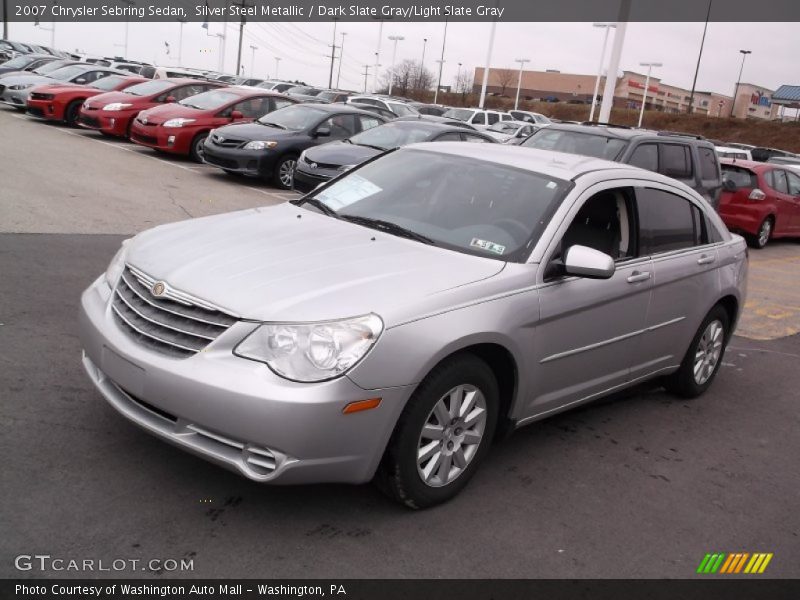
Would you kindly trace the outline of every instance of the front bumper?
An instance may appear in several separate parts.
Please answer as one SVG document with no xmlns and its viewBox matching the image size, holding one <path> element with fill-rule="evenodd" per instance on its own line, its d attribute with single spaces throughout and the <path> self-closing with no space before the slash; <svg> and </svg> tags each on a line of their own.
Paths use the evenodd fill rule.
<svg viewBox="0 0 800 600">
<path fill-rule="evenodd" d="M 201 129 L 184 127 L 168 128 L 157 125 L 143 125 L 138 121 L 134 120 L 131 129 L 131 141 L 141 145 L 176 154 L 189 155 L 191 143 L 195 135 Z"/>
<path fill-rule="evenodd" d="M 275 161 L 278 155 L 274 150 L 247 150 L 221 147 L 211 142 L 207 138 L 203 152 L 203 159 L 207 164 L 224 169 L 228 171 L 256 177 L 271 177 L 274 169 Z"/>
<path fill-rule="evenodd" d="M 371 480 L 396 422 L 414 386 L 364 390 L 346 377 L 315 384 L 302 384 L 281 379 L 262 364 L 234 356 L 231 349 L 255 326 L 251 323 L 239 321 L 198 354 L 184 359 L 169 358 L 139 344 L 116 324 L 110 308 L 111 290 L 101 275 L 82 295 L 79 321 L 85 368 L 96 388 L 117 411 L 152 434 L 257 481 L 282 484 L 336 482 L 359 483 Z M 383 402 L 373 410 L 346 415 L 341 412 L 348 403 L 381 396 Z"/>
<path fill-rule="evenodd" d="M 134 119 L 137 113 L 130 111 L 107 111 L 82 108 L 78 119 L 78 125 L 88 129 L 98 130 L 110 135 L 121 137 L 126 137 L 128 132 L 128 127 L 132 119 Z"/>
<path fill-rule="evenodd" d="M 64 113 L 63 106 L 53 100 L 41 100 L 27 99 L 27 115 L 40 119 L 62 121 L 64 118 Z"/>
<path fill-rule="evenodd" d="M 30 92 L 30 88 L 19 90 L 12 90 L 6 87 L 0 86 L 0 102 L 14 107 L 20 109 L 25 109 L 28 95 Z"/>
<path fill-rule="evenodd" d="M 317 188 L 320 184 L 325 183 L 340 174 L 340 172 L 329 172 L 318 170 L 314 172 L 310 172 L 304 169 L 301 162 L 298 162 L 294 172 L 293 181 L 293 189 L 302 193 L 308 193 Z"/>
</svg>

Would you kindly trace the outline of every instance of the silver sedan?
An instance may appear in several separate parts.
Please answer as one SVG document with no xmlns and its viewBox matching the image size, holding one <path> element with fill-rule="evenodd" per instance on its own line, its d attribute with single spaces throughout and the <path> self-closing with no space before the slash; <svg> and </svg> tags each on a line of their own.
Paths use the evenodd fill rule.
<svg viewBox="0 0 800 600">
<path fill-rule="evenodd" d="M 684 397 L 697 397 L 711 385 L 744 303 L 747 263 L 745 241 L 729 232 L 707 202 L 685 185 L 656 173 L 596 159 L 509 146 L 442 142 L 409 146 L 358 166 L 299 200 L 273 206 L 166 225 L 141 233 L 123 245 L 106 270 L 82 295 L 80 316 L 85 369 L 99 391 L 122 415 L 161 438 L 258 481 L 271 483 L 364 482 L 375 479 L 389 495 L 411 507 L 431 506 L 451 498 L 465 486 L 488 451 L 495 436 L 648 379 L 659 378 L 669 390 Z"/>
</svg>

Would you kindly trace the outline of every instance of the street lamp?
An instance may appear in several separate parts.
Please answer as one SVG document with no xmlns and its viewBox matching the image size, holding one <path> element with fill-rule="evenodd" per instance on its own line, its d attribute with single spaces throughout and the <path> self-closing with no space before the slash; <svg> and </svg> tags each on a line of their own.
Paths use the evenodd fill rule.
<svg viewBox="0 0 800 600">
<path fill-rule="evenodd" d="M 390 72 L 389 75 L 389 83 L 388 94 L 391 96 L 393 86 L 394 76 L 395 56 L 396 58 L 397 43 L 405 39 L 403 36 L 388 36 L 389 40 L 394 42 L 393 49 Z"/>
<path fill-rule="evenodd" d="M 599 65 L 598 69 L 590 112 L 589 121 L 593 121 L 602 73 L 605 57 L 609 33 L 612 28 L 616 28 L 616 23 L 594 23 L 593 26 L 597 28 L 605 28 L 604 38 Z"/>
<path fill-rule="evenodd" d="M 735 118 L 735 110 L 741 78 L 745 61 L 747 55 L 753 52 L 749 50 L 738 50 L 742 55 L 742 61 L 739 76 L 737 80 L 733 102 L 731 112 L 731 116 Z"/>
<path fill-rule="evenodd" d="M 125 23 L 124 52 L 124 58 L 128 59 L 128 42 L 129 24 L 129 20 L 126 20 Z M 135 5 L 135 0 L 119 0 L 124 4 L 131 6 Z"/>
<path fill-rule="evenodd" d="M 521 78 L 523 70 L 524 65 L 526 62 L 530 62 L 530 59 L 515 59 L 515 62 L 518 62 L 520 65 L 518 80 L 517 90 L 515 100 L 514 109 L 517 110 L 518 106 L 519 99 L 521 86 Z"/>
<path fill-rule="evenodd" d="M 435 91 L 433 103 L 436 104 L 438 99 L 438 92 L 441 86 L 442 70 L 444 62 L 445 47 L 446 43 L 448 21 L 445 19 L 442 48 L 440 59 L 437 61 L 439 64 L 439 70 L 437 84 Z"/>
<path fill-rule="evenodd" d="M 337 73 L 336 88 L 339 89 L 339 85 L 341 70 L 343 59 L 344 39 L 347 34 L 346 32 L 341 32 L 342 40 L 341 44 L 340 49 L 339 63 Z"/>
<path fill-rule="evenodd" d="M 275 79 L 279 78 L 278 77 L 279 63 L 281 59 L 281 57 L 276 56 L 275 58 L 276 66 L 275 75 Z"/>
<path fill-rule="evenodd" d="M 419 75 L 417 81 L 417 87 L 418 89 L 422 87 L 422 80 L 424 76 L 424 65 L 426 46 L 428 40 L 424 37 L 423 42 L 422 58 L 421 58 Z"/>
<path fill-rule="evenodd" d="M 257 46 L 251 44 L 249 47 L 251 50 L 251 64 L 250 77 L 252 78 L 253 76 L 255 60 L 255 53 L 258 48 Z"/>
<path fill-rule="evenodd" d="M 644 90 L 642 102 L 638 123 L 638 127 L 641 128 L 646 101 L 649 84 L 651 73 L 653 67 L 659 67 L 663 66 L 662 63 L 656 62 L 651 62 L 647 63 L 643 62 L 639 65 L 648 67 L 647 75 Z"/>
</svg>

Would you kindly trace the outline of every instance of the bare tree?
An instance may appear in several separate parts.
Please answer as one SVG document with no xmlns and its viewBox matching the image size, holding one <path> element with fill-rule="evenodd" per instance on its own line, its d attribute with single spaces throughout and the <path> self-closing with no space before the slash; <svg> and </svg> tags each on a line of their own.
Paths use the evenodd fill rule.
<svg viewBox="0 0 800 600">
<path fill-rule="evenodd" d="M 501 88 L 501 95 L 505 95 L 506 89 L 514 80 L 516 75 L 515 71 L 511 69 L 492 69 L 495 79 L 497 83 Z"/>
<path fill-rule="evenodd" d="M 462 100 L 463 101 L 468 93 L 471 93 L 474 85 L 474 79 L 473 72 L 469 69 L 465 69 L 457 76 L 454 91 L 461 94 Z"/>
<path fill-rule="evenodd" d="M 393 94 L 404 96 L 412 89 L 419 85 L 424 89 L 430 88 L 434 82 L 434 76 L 432 72 L 427 69 L 422 69 L 419 61 L 407 59 L 395 65 L 393 69 L 387 69 L 383 74 L 381 78 L 381 88 L 383 92 L 388 91 L 390 78 L 392 82 L 392 90 Z"/>
</svg>

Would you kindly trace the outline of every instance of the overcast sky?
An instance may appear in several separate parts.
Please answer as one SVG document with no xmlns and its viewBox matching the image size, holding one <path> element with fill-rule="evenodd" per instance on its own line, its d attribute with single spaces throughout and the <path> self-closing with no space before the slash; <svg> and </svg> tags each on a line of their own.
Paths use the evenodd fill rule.
<svg viewBox="0 0 800 600">
<path fill-rule="evenodd" d="M 800 37 L 797 23 L 710 23 L 697 86 L 698 90 L 732 94 L 741 62 L 740 48 L 750 50 L 741 81 L 776 89 L 781 84 L 800 84 Z M 588 23 L 499 23 L 497 29 L 491 67 L 517 68 L 516 58 L 531 58 L 526 68 L 537 70 L 554 69 L 572 73 L 596 74 L 604 32 Z M 261 77 L 275 75 L 275 56 L 281 57 L 279 77 L 299 79 L 314 85 L 327 85 L 333 23 L 249 23 L 245 28 L 242 57 L 245 73 Z M 703 27 L 702 23 L 629 23 L 620 68 L 641 71 L 640 61 L 660 61 L 665 65 L 653 71 L 666 83 L 691 88 Z M 421 59 L 424 38 L 428 39 L 424 64 L 434 71 L 442 52 L 444 23 L 385 23 L 380 57 L 385 69 L 391 62 L 393 42 L 388 41 L 389 34 L 406 38 L 398 43 L 396 60 Z M 453 84 L 460 62 L 465 70 L 485 65 L 490 23 L 449 23 L 442 83 Z M 55 25 L 55 45 L 59 48 L 102 55 L 122 55 L 125 32 L 124 23 L 60 23 Z M 342 44 L 341 32 L 346 32 L 340 87 L 362 90 L 364 63 L 374 64 L 380 24 L 338 22 L 336 44 Z M 180 24 L 176 23 L 130 23 L 128 33 L 130 58 L 167 65 L 177 65 Z M 183 25 L 183 66 L 218 68 L 219 38 L 209 36 L 199 22 Z M 50 22 L 38 27 L 28 23 L 10 23 L 10 39 L 50 44 Z M 228 23 L 225 66 L 227 72 L 235 71 L 239 24 Z M 222 33 L 223 23 L 210 23 L 208 33 Z M 252 66 L 250 45 L 258 46 Z M 170 55 L 165 54 L 165 41 L 171 45 Z"/>
</svg>

